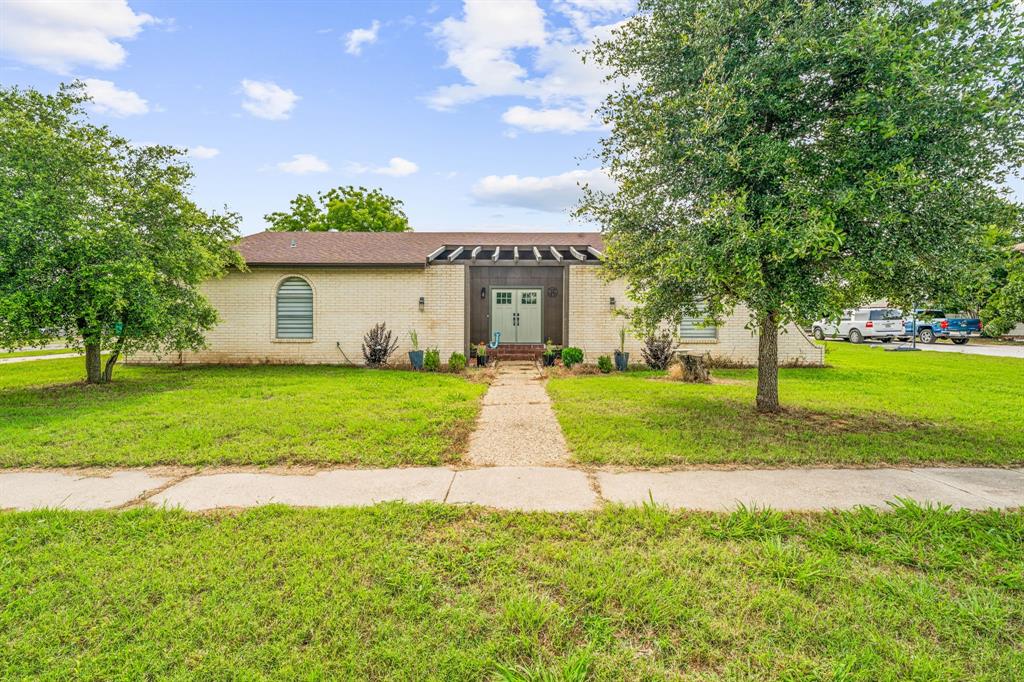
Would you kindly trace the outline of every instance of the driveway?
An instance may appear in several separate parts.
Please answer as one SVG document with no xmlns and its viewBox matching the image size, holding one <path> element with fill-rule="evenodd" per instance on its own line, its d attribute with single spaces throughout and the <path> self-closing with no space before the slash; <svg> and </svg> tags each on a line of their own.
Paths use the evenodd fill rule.
<svg viewBox="0 0 1024 682">
<path fill-rule="evenodd" d="M 970 343 L 958 346 L 951 343 L 936 343 L 931 345 L 918 343 L 917 347 L 923 350 L 938 352 L 957 353 L 973 355 L 984 355 L 998 357 L 1006 357 L 1024 359 L 1024 344 L 1014 345 L 999 345 L 977 344 Z"/>
</svg>

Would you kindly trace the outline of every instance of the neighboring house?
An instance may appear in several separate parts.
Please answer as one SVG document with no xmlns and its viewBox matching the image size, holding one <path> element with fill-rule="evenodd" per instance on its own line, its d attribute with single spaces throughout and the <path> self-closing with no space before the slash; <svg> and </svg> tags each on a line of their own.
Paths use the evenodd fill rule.
<svg viewBox="0 0 1024 682">
<path fill-rule="evenodd" d="M 421 347 L 437 347 L 445 361 L 453 351 L 468 352 L 471 345 L 501 336 L 500 351 L 536 352 L 545 341 L 584 349 L 588 363 L 611 353 L 619 346 L 619 329 L 627 324 L 620 312 L 631 307 L 623 280 L 604 281 L 601 264 L 603 244 L 599 233 L 484 233 L 456 232 L 360 233 L 318 232 L 263 232 L 243 238 L 238 246 L 249 271 L 235 271 L 203 285 L 203 292 L 219 312 L 220 323 L 207 334 L 208 349 L 160 358 L 147 353 L 134 356 L 131 360 L 218 363 L 362 363 L 361 346 L 364 334 L 375 324 L 384 321 L 400 343 L 395 359 L 403 362 L 409 349 L 409 330 L 417 330 Z M 689 319 L 677 330 L 682 347 L 703 351 L 732 363 L 756 365 L 758 339 L 745 328 L 749 315 L 741 308 L 720 327 L 706 328 Z M 822 365 L 824 352 L 793 324 L 778 339 L 781 363 Z M 639 363 L 641 342 L 630 336 L 626 348 Z"/>
</svg>

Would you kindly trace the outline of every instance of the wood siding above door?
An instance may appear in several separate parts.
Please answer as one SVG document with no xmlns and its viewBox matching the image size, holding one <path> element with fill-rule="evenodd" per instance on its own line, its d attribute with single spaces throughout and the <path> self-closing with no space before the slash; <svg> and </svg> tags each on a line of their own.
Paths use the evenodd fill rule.
<svg viewBox="0 0 1024 682">
<path fill-rule="evenodd" d="M 557 344 L 563 344 L 563 304 L 565 293 L 563 289 L 563 266 L 485 266 L 469 267 L 468 305 L 470 318 L 468 343 L 472 344 L 489 339 L 490 325 L 489 315 L 491 296 L 491 286 L 517 288 L 528 287 L 540 289 L 540 294 L 543 298 L 542 341 L 550 339 Z"/>
</svg>

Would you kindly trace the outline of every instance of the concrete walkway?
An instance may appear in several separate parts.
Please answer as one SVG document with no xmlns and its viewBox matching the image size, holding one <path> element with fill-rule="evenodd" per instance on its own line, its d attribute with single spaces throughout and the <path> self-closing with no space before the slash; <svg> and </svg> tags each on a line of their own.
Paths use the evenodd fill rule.
<svg viewBox="0 0 1024 682">
<path fill-rule="evenodd" d="M 569 452 L 544 386 L 545 379 L 533 362 L 501 362 L 494 381 L 485 395 L 475 431 L 470 438 L 467 456 L 468 463 L 478 466 L 519 466 L 561 465 L 569 463 Z"/>
<path fill-rule="evenodd" d="M 1024 507 L 1024 469 L 943 468 L 719 470 L 649 471 L 587 471 L 575 468 L 516 466 L 456 470 L 446 467 L 380 469 L 272 470 L 195 471 L 160 469 L 55 471 L 0 470 L 0 509 L 121 509 L 141 506 L 178 507 L 191 511 L 250 507 L 274 503 L 313 507 L 372 505 L 381 501 L 434 502 L 531 511 L 584 511 L 598 508 L 607 502 L 636 506 L 652 500 L 669 508 L 717 511 L 733 509 L 739 504 L 791 511 L 848 508 L 860 505 L 880 507 L 899 497 L 969 509 Z"/>
</svg>

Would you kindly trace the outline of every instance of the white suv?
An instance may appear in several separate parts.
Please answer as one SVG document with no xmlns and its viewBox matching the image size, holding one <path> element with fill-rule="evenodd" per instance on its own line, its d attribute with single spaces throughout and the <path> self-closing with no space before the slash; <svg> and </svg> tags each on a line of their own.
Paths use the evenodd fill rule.
<svg viewBox="0 0 1024 682">
<path fill-rule="evenodd" d="M 812 330 L 814 337 L 819 340 L 830 338 L 842 338 L 854 343 L 860 343 L 867 338 L 876 338 L 884 342 L 888 342 L 904 333 L 904 319 L 900 310 L 886 308 L 864 308 L 844 311 L 838 322 L 824 319 L 814 323 Z"/>
</svg>

